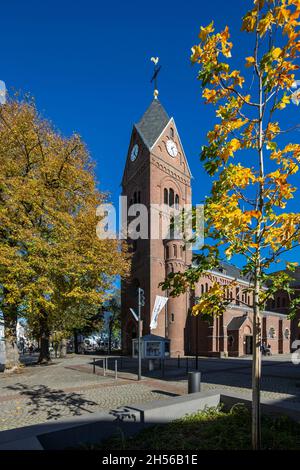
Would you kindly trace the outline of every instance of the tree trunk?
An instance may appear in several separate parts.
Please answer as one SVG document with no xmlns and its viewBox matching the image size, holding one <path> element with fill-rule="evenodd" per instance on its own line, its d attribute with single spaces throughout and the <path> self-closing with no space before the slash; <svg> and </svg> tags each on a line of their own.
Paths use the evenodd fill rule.
<svg viewBox="0 0 300 470">
<path fill-rule="evenodd" d="M 60 343 L 60 358 L 65 358 L 67 354 L 67 340 L 64 338 L 63 338 Z"/>
<path fill-rule="evenodd" d="M 112 335 L 112 327 L 110 324 L 109 329 L 108 345 L 108 354 L 112 353 L 111 352 Z"/>
<path fill-rule="evenodd" d="M 254 450 L 259 450 L 261 446 L 261 427 L 260 404 L 260 394 L 261 372 L 261 327 L 259 305 L 258 303 L 259 299 L 259 289 L 256 281 L 254 298 L 253 335 L 253 349 L 252 372 L 252 446 Z"/>
<path fill-rule="evenodd" d="M 20 366 L 19 351 L 17 345 L 17 319 L 16 315 L 14 316 L 10 313 L 4 313 L 4 326 L 5 348 L 5 354 L 6 356 L 5 369 L 9 370 L 16 368 Z"/>
<path fill-rule="evenodd" d="M 51 361 L 51 359 L 49 349 L 49 336 L 51 336 L 47 333 L 44 333 L 41 338 L 40 341 L 40 352 L 38 362 L 41 363 L 47 363 Z"/>
</svg>

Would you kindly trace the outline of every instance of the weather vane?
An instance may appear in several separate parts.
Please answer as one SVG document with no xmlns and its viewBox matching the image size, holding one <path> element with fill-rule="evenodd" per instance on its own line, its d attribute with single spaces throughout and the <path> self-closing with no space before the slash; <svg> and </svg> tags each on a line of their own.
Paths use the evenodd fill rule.
<svg viewBox="0 0 300 470">
<path fill-rule="evenodd" d="M 151 60 L 154 64 L 154 72 L 152 78 L 150 82 L 151 84 L 154 80 L 154 99 L 157 99 L 159 94 L 157 84 L 157 76 L 161 68 L 161 66 L 158 66 L 159 58 L 157 57 L 151 57 Z"/>
</svg>

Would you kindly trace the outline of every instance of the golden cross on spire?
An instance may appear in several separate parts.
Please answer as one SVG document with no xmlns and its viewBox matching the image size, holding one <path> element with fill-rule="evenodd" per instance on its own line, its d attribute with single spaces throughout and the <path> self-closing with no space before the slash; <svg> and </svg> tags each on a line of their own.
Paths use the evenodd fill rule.
<svg viewBox="0 0 300 470">
<path fill-rule="evenodd" d="M 151 59 L 150 59 L 154 64 L 154 72 L 151 80 L 151 84 L 154 80 L 154 91 L 153 96 L 154 94 L 154 99 L 157 99 L 159 94 L 157 84 L 157 76 L 161 68 L 161 66 L 158 66 L 159 58 L 157 57 L 151 57 Z"/>
</svg>

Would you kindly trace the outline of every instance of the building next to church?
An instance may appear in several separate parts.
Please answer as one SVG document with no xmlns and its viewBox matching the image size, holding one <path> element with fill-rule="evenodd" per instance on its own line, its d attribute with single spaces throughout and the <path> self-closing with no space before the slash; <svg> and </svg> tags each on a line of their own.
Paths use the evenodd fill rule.
<svg viewBox="0 0 300 470">
<path fill-rule="evenodd" d="M 132 264 L 130 277 L 122 282 L 122 349 L 129 355 L 132 351 L 132 340 L 137 337 L 137 323 L 131 313 L 130 308 L 137 309 L 137 291 L 139 286 L 144 290 L 146 302 L 142 310 L 142 336 L 150 333 L 170 339 L 170 356 L 197 354 L 215 356 L 240 356 L 252 353 L 252 341 L 253 327 L 250 295 L 243 292 L 249 284 L 249 280 L 241 275 L 239 269 L 229 264 L 222 264 L 218 270 L 206 273 L 198 282 L 194 292 L 188 292 L 169 300 L 159 315 L 156 329 L 150 331 L 151 315 L 157 295 L 169 295 L 158 286 L 170 272 L 184 271 L 192 262 L 192 251 L 184 249 L 184 242 L 178 238 L 164 239 L 150 236 L 146 238 L 129 239 L 129 250 L 132 254 Z M 134 125 L 130 139 L 122 182 L 122 195 L 127 197 L 128 208 L 135 204 L 143 204 L 149 209 L 151 205 L 160 206 L 164 204 L 177 209 L 192 203 L 191 182 L 192 177 L 184 150 L 174 119 L 169 117 L 156 96 L 138 123 Z M 232 301 L 223 315 L 208 322 L 189 314 L 196 298 L 208 290 L 214 281 L 228 285 L 236 279 L 236 286 L 228 288 L 228 295 Z M 271 346 L 272 353 L 286 353 L 290 351 L 291 339 L 291 324 L 283 310 L 262 312 L 262 341 Z M 163 225 L 165 214 L 159 208 L 156 218 L 148 217 L 148 235 Z M 126 215 L 128 223 L 131 217 Z"/>
</svg>

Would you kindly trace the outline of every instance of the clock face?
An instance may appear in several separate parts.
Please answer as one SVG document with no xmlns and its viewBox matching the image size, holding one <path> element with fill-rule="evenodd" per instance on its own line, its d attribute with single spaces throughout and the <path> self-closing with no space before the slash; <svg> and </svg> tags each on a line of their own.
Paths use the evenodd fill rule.
<svg viewBox="0 0 300 470">
<path fill-rule="evenodd" d="M 177 146 L 176 145 L 174 141 L 170 140 L 169 139 L 166 143 L 166 147 L 168 152 L 170 156 L 175 157 L 177 156 L 178 152 Z"/>
<path fill-rule="evenodd" d="M 131 154 L 131 160 L 132 162 L 136 160 L 137 157 L 139 152 L 139 148 L 137 144 L 135 144 L 132 149 Z"/>
</svg>

